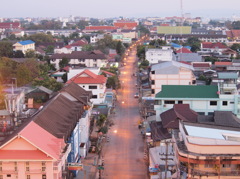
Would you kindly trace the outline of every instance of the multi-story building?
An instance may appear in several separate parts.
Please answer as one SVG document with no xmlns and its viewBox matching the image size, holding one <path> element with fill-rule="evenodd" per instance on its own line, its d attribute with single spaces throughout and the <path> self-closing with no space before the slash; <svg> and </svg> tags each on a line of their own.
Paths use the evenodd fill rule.
<svg viewBox="0 0 240 179">
<path fill-rule="evenodd" d="M 102 75 L 98 75 L 94 73 L 87 69 L 85 69 L 85 70 L 78 74 L 73 77 L 67 81 L 67 84 L 74 82 L 84 89 L 88 91 L 92 91 L 92 97 L 91 102 L 94 104 L 99 104 L 104 103 L 105 99 L 106 86 L 107 78 Z"/>
<path fill-rule="evenodd" d="M 21 41 L 14 44 L 13 45 L 14 49 L 12 50 L 17 51 L 22 51 L 23 53 L 24 54 L 25 54 L 27 50 L 35 50 L 35 42 L 34 42 L 31 40 L 27 40 L 25 41 Z"/>
<path fill-rule="evenodd" d="M 152 65 L 150 75 L 150 79 L 152 92 L 152 96 L 154 96 L 161 91 L 162 87 L 162 85 L 190 85 L 195 84 L 196 78 L 193 73 L 193 66 L 174 61 L 167 61 L 169 62 L 164 62 Z"/>
<path fill-rule="evenodd" d="M 153 49 L 147 49 L 145 53 L 146 59 L 147 60 L 148 60 L 150 64 L 155 64 L 160 62 L 161 61 L 172 61 L 174 57 L 173 55 L 173 51 L 170 46 L 165 46 L 167 47 L 163 47 L 160 49 L 155 48 Z"/>
<path fill-rule="evenodd" d="M 67 63 L 71 66 L 90 67 L 106 67 L 107 63 L 107 59 L 105 55 L 101 52 L 97 51 L 90 51 L 92 52 L 86 51 L 74 51 L 70 54 L 55 54 L 50 57 L 51 58 L 50 63 L 54 65 L 58 69 L 60 68 L 59 63 L 65 58 L 69 60 L 69 63 Z"/>
<path fill-rule="evenodd" d="M 191 85 L 162 85 L 162 91 L 156 94 L 155 99 L 155 104 L 154 108 L 156 111 L 156 120 L 160 120 L 159 115 L 163 112 L 173 107 L 174 104 L 189 104 L 191 109 L 199 113 L 199 114 L 203 114 L 207 115 L 212 114 L 215 110 L 229 111 L 233 112 L 236 116 L 240 114 L 238 109 L 239 104 L 238 100 L 239 96 L 237 90 L 236 84 L 231 84 L 229 80 L 229 83 L 221 83 L 217 85 L 197 85 L 199 86 Z"/>
<path fill-rule="evenodd" d="M 181 178 L 180 174 L 189 178 L 199 178 L 206 179 L 208 178 L 215 179 L 213 178 L 230 179 L 228 178 L 235 179 L 239 178 L 240 172 L 239 165 L 240 167 L 240 135 L 239 122 L 238 125 L 235 121 L 235 127 L 227 127 L 229 123 L 225 121 L 225 126 L 222 124 L 218 125 L 214 124 L 215 125 L 206 124 L 192 123 L 180 121 L 179 126 L 179 130 L 173 130 L 173 143 L 175 147 L 174 161 L 175 161 L 177 167 L 176 171 L 182 171 L 175 173 L 175 178 Z"/>
</svg>

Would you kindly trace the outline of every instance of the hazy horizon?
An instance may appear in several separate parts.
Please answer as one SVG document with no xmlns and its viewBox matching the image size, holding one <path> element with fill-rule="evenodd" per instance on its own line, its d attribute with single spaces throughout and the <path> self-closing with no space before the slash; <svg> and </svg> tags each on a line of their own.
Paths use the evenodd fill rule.
<svg viewBox="0 0 240 179">
<path fill-rule="evenodd" d="M 181 16 L 182 11 L 184 15 L 184 13 L 190 13 L 192 17 L 220 18 L 229 18 L 234 15 L 240 16 L 239 5 L 240 7 L 240 0 L 230 0 L 226 1 L 214 0 L 203 0 L 199 1 L 187 0 L 182 0 L 182 5 L 183 9 L 181 10 L 181 5 L 180 0 L 150 0 L 146 1 L 146 3 L 135 0 L 130 1 L 128 0 L 123 0 L 120 2 L 114 2 L 109 0 L 95 1 L 89 3 L 89 1 L 85 1 L 69 0 L 70 1 L 57 0 L 45 1 L 47 0 L 37 1 L 26 0 L 18 1 L 5 1 L 0 8 L 0 18 L 41 17 L 67 17 L 71 15 L 76 16 L 96 18 L 102 18 L 121 17 L 119 16 L 128 17 L 156 17 L 177 16 Z M 5 7 L 11 7 L 10 9 Z"/>
</svg>

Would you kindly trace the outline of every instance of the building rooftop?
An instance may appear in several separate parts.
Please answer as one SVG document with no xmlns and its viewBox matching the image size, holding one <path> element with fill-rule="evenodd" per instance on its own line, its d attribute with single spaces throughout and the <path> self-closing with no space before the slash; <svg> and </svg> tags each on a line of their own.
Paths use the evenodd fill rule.
<svg viewBox="0 0 240 179">
<path fill-rule="evenodd" d="M 155 95 L 156 98 L 219 98 L 218 93 L 217 95 L 218 90 L 218 86 L 214 85 L 201 85 L 197 86 L 193 85 L 162 85 L 162 91 L 161 91 Z"/>
</svg>

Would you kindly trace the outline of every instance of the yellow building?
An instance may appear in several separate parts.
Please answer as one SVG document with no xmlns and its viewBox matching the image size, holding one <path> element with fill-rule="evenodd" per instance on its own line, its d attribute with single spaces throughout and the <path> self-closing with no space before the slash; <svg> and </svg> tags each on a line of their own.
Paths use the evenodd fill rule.
<svg viewBox="0 0 240 179">
<path fill-rule="evenodd" d="M 17 51 L 21 51 L 25 54 L 27 50 L 35 50 L 35 42 L 34 42 L 31 40 L 27 40 L 25 41 L 21 41 L 14 44 L 13 45 L 14 49 L 12 50 Z"/>
</svg>

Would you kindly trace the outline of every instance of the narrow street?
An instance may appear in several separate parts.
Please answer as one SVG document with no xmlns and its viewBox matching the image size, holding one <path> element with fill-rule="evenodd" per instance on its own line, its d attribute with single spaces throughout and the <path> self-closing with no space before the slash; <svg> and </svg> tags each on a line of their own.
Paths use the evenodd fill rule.
<svg viewBox="0 0 240 179">
<path fill-rule="evenodd" d="M 115 115 L 113 117 L 114 125 L 110 129 L 108 133 L 108 142 L 105 143 L 102 154 L 102 157 L 104 161 L 104 169 L 101 174 L 101 178 L 108 179 L 148 179 L 147 170 L 147 166 L 144 160 L 144 140 L 138 128 L 138 122 L 140 118 L 138 106 L 138 98 L 134 98 L 134 94 L 139 91 L 135 85 L 136 83 L 136 78 L 131 75 L 137 70 L 134 63 L 136 60 L 136 50 L 133 50 L 127 58 L 126 62 L 126 66 L 121 67 L 121 75 L 120 79 L 122 83 L 122 89 L 118 91 L 118 98 Z"/>
</svg>

